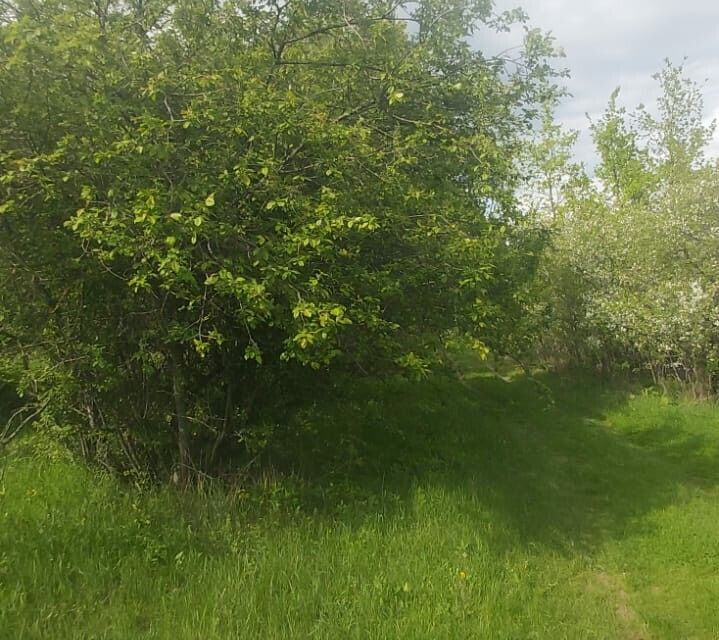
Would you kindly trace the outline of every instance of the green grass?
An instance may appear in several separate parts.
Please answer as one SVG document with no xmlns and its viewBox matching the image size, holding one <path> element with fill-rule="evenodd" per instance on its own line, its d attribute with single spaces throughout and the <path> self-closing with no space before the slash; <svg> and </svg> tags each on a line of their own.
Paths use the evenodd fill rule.
<svg viewBox="0 0 719 640">
<path fill-rule="evenodd" d="M 214 638 L 441 639 L 719 639 L 719 410 L 709 405 L 678 402 L 581 377 L 544 377 L 554 402 L 541 386 L 520 376 L 509 380 L 471 374 L 461 381 L 441 376 L 425 382 L 358 386 L 345 402 L 304 415 L 297 424 L 314 425 L 311 435 L 275 434 L 302 464 L 295 475 L 266 477 L 250 492 L 212 488 L 186 495 L 162 488 L 141 493 L 66 460 L 44 460 L 20 452 L 5 458 L 0 494 L 0 638 L 115 638 L 210 639 Z M 277 468 L 287 465 L 280 447 L 274 455 Z"/>
</svg>

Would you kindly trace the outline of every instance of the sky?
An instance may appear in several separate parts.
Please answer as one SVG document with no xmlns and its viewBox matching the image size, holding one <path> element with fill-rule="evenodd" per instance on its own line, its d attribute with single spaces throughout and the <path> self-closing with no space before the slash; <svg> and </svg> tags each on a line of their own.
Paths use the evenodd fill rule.
<svg viewBox="0 0 719 640">
<path fill-rule="evenodd" d="M 596 120 L 604 110 L 614 88 L 621 87 L 620 103 L 632 110 L 642 102 L 648 106 L 657 98 L 657 83 L 651 76 L 662 69 L 666 57 L 676 64 L 685 60 L 686 75 L 702 85 L 707 121 L 719 117 L 719 0 L 540 0 L 495 0 L 495 10 L 502 11 L 520 6 L 530 15 L 530 25 L 552 33 L 558 45 L 564 49 L 566 57 L 558 63 L 569 69 L 571 76 L 565 84 L 572 95 L 564 100 L 557 112 L 557 117 L 565 126 L 582 132 L 576 150 L 577 158 L 592 166 L 594 162 L 587 115 Z M 521 30 L 504 35 L 490 46 L 501 47 L 521 43 Z M 708 152 L 719 157 L 719 131 Z"/>
</svg>

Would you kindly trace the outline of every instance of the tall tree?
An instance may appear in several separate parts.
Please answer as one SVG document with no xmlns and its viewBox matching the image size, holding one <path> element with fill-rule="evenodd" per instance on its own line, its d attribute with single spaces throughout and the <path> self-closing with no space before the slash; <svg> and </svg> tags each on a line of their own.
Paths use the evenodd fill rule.
<svg viewBox="0 0 719 640">
<path fill-rule="evenodd" d="M 641 106 L 631 114 L 618 105 L 616 91 L 604 116 L 592 127 L 599 160 L 596 172 L 597 183 L 572 193 L 562 223 L 555 228 L 555 238 L 549 260 L 559 282 L 574 282 L 575 300 L 572 322 L 575 338 L 571 341 L 573 358 L 600 361 L 606 365 L 623 364 L 638 368 L 648 367 L 658 380 L 675 379 L 688 383 L 699 395 L 713 392 L 717 387 L 718 301 L 716 274 L 719 247 L 717 193 L 719 186 L 717 162 L 706 158 L 703 151 L 712 137 L 713 125 L 705 125 L 700 86 L 687 78 L 682 67 L 669 64 L 655 77 L 662 92 L 654 110 Z M 567 288 L 563 283 L 549 295 L 552 300 L 563 299 Z M 567 316 L 557 316 L 557 327 L 568 327 Z"/>
</svg>

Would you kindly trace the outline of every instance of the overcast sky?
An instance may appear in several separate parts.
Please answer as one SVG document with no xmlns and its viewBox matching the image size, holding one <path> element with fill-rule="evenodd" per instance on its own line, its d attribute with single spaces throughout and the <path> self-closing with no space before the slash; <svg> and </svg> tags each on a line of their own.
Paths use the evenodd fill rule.
<svg viewBox="0 0 719 640">
<path fill-rule="evenodd" d="M 664 58 L 680 64 L 686 55 L 685 67 L 691 78 L 703 84 L 706 119 L 719 118 L 719 0 L 542 0 L 496 0 L 496 10 L 501 11 L 520 6 L 530 15 L 530 24 L 552 32 L 567 56 L 562 62 L 572 73 L 567 85 L 572 96 L 564 101 L 557 115 L 566 126 L 583 132 L 577 150 L 578 158 L 593 165 L 591 143 L 587 132 L 588 126 L 587 113 L 594 118 L 602 113 L 612 92 L 617 86 L 621 87 L 620 102 L 631 109 L 642 103 L 649 105 L 657 96 L 656 83 L 651 76 L 662 69 Z M 711 150 L 712 155 L 719 155 L 719 134 L 716 134 Z M 506 35 L 515 45 L 520 43 L 520 32 Z"/>
</svg>

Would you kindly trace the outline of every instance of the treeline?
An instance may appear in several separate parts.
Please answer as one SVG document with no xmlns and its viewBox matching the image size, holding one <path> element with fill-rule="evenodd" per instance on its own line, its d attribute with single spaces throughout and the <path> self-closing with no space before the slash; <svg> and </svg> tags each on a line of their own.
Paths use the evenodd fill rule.
<svg viewBox="0 0 719 640">
<path fill-rule="evenodd" d="M 505 29 L 525 17 L 519 12 L 496 15 L 486 0 L 353 1 L 203 0 L 9 0 L 0 6 L 0 378 L 19 396 L 1 437 L 5 443 L 30 423 L 66 439 L 84 455 L 106 466 L 164 478 L 221 468 L 244 456 L 260 425 L 277 422 L 337 377 L 397 373 L 423 375 L 443 358 L 445 343 L 460 340 L 483 353 L 520 342 L 515 327 L 538 238 L 522 227 L 515 192 L 520 177 L 514 161 L 540 106 L 555 95 L 552 40 L 528 28 L 524 46 L 509 57 L 487 57 L 469 45 L 471 35 Z"/>
<path fill-rule="evenodd" d="M 596 167 L 592 173 L 572 162 L 571 151 L 576 134 L 565 134 L 547 118 L 533 152 L 535 197 L 535 211 L 553 239 L 545 252 L 536 292 L 547 331 L 542 340 L 543 353 L 551 359 L 609 369 L 621 368 L 650 373 L 657 384 L 680 387 L 701 398 L 716 394 L 719 382 L 719 162 L 704 155 L 714 134 L 714 124 L 705 125 L 701 87 L 687 77 L 682 67 L 668 63 L 656 77 L 660 96 L 654 108 L 641 106 L 631 113 L 619 105 L 619 91 L 614 93 L 603 116 L 591 126 L 596 152 Z"/>
</svg>

